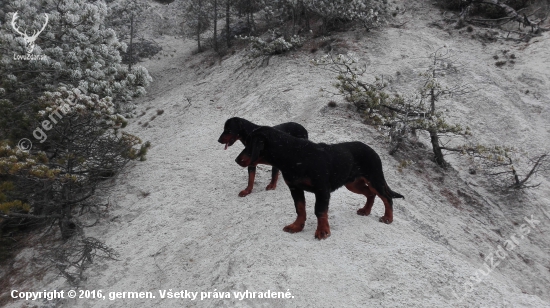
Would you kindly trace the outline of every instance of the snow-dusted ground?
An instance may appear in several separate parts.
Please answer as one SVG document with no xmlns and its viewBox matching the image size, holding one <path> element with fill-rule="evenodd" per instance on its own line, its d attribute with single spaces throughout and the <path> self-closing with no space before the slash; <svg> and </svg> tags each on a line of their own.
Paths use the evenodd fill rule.
<svg viewBox="0 0 550 308">
<path fill-rule="evenodd" d="M 536 178 L 543 185 L 518 198 L 505 199 L 487 192 L 476 175 L 470 175 L 459 160 L 450 159 L 456 170 L 440 171 L 428 158 L 398 172 L 399 160 L 387 154 L 388 146 L 379 132 L 361 122 L 340 97 L 331 97 L 319 88 L 333 89 L 334 75 L 308 64 L 313 55 L 306 49 L 284 56 L 272 57 L 266 67 L 250 68 L 243 64 L 244 51 L 217 61 L 208 54 L 192 55 L 194 42 L 166 37 L 160 41 L 167 56 L 145 62 L 155 81 L 139 108 L 147 114 L 132 121 L 127 130 L 153 143 L 147 161 L 135 163 L 117 179 L 117 186 L 108 194 L 112 205 L 108 217 L 85 234 L 102 239 L 120 253 L 120 261 L 97 262 L 87 272 L 88 279 L 83 289 L 103 289 L 104 293 L 118 291 L 152 291 L 156 299 L 68 300 L 57 303 L 62 307 L 154 307 L 550 307 L 550 215 L 550 191 L 547 178 Z M 467 98 L 460 98 L 451 107 L 452 118 L 471 127 L 476 141 L 547 150 L 550 137 L 550 35 L 546 33 L 528 43 L 498 42 L 485 45 L 456 30 L 449 32 L 428 25 L 441 15 L 433 13 L 431 19 L 417 14 L 421 8 L 412 4 L 404 18 L 412 19 L 402 28 L 388 27 L 368 34 L 358 31 L 338 35 L 374 73 L 397 76 L 396 87 L 414 79 L 425 60 L 421 59 L 436 48 L 445 45 L 456 51 L 456 60 L 462 64 L 459 73 L 448 78 L 473 84 L 479 91 Z M 238 197 L 238 192 L 246 186 L 247 172 L 233 161 L 243 147 L 239 142 L 225 152 L 217 141 L 225 120 L 233 116 L 241 116 L 259 124 L 270 125 L 288 121 L 297 121 L 307 127 L 312 141 L 329 143 L 357 140 L 367 143 L 381 155 L 388 185 L 407 198 L 395 200 L 394 222 L 388 226 L 377 221 L 383 213 L 383 204 L 377 199 L 370 217 L 357 216 L 355 211 L 364 204 L 365 198 L 341 188 L 332 194 L 329 214 L 332 236 L 321 242 L 314 239 L 316 221 L 313 211 L 314 195 L 306 194 L 308 219 L 303 233 L 287 234 L 281 229 L 295 218 L 293 203 L 287 186 L 281 180 L 276 191 L 264 191 L 270 177 L 270 167 L 260 166 L 253 193 L 245 198 Z M 478 269 L 486 272 L 485 259 L 521 228 L 525 216 L 541 221 L 493 270 L 478 283 L 471 280 Z M 291 291 L 291 299 L 235 299 L 233 291 Z M 199 292 L 199 299 L 161 299 L 158 290 Z M 509 49 L 517 57 L 515 65 L 496 68 L 493 56 Z M 70 289 L 62 279 L 34 282 L 35 289 Z M 200 292 L 231 292 L 231 299 L 200 299 Z M 327 108 L 329 100 L 338 101 L 338 108 Z M 165 111 L 150 122 L 157 109 Z M 145 129 L 137 122 L 150 123 Z"/>
</svg>

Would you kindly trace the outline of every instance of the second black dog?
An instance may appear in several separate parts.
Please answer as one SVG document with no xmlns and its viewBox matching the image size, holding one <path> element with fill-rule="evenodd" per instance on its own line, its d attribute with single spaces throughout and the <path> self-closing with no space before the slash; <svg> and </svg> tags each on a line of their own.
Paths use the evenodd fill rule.
<svg viewBox="0 0 550 308">
<path fill-rule="evenodd" d="M 365 216 L 370 214 L 376 196 L 380 197 L 385 206 L 385 212 L 380 221 L 388 224 L 393 221 L 393 198 L 404 198 L 403 196 L 391 190 L 385 180 L 379 155 L 368 146 L 360 142 L 348 142 L 330 145 L 322 143 L 317 144 L 307 140 L 293 137 L 269 127 L 262 127 L 253 131 L 248 137 L 245 148 L 236 159 L 237 163 L 244 167 L 256 164 L 260 161 L 264 161 L 281 170 L 284 179 L 290 189 L 295 205 L 297 216 L 295 222 L 287 226 L 282 230 L 292 233 L 302 231 L 305 224 L 306 216 L 304 191 L 313 192 L 316 198 L 315 212 L 318 222 L 315 238 L 324 239 L 330 236 L 330 228 L 328 222 L 328 209 L 331 192 L 345 185 L 347 189 L 355 193 L 365 195 L 367 199 L 365 206 L 357 211 L 357 214 Z"/>
<path fill-rule="evenodd" d="M 219 143 L 225 144 L 225 149 L 234 144 L 239 139 L 246 147 L 246 140 L 251 132 L 260 127 L 257 125 L 245 119 L 234 117 L 227 120 L 224 126 L 224 130 L 218 140 Z M 302 125 L 292 122 L 288 122 L 273 126 L 273 128 L 280 131 L 298 138 L 308 139 L 308 132 Z M 252 192 L 256 171 L 256 164 L 266 164 L 262 161 L 258 161 L 248 166 L 248 175 L 249 175 L 247 187 L 239 193 L 239 197 L 244 197 Z M 272 167 L 272 178 L 270 183 L 266 188 L 266 190 L 274 190 L 277 184 L 279 169 Z"/>
</svg>

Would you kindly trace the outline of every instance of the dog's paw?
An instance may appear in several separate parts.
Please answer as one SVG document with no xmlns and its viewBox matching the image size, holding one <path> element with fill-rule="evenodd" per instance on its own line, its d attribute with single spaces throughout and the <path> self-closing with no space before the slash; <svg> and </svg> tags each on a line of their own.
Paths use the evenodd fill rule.
<svg viewBox="0 0 550 308">
<path fill-rule="evenodd" d="M 295 233 L 300 232 L 303 230 L 305 223 L 296 223 L 296 222 L 284 227 L 283 230 L 283 231 L 291 233 Z"/>
<path fill-rule="evenodd" d="M 267 185 L 266 190 L 275 190 L 276 188 L 276 184 L 274 183 L 269 183 L 271 184 Z"/>
<path fill-rule="evenodd" d="M 317 225 L 317 230 L 315 230 L 315 238 L 319 240 L 323 240 L 330 236 L 330 228 L 328 224 L 328 223 L 326 224 L 321 224 Z"/>
<path fill-rule="evenodd" d="M 318 225 L 317 223 L 317 228 L 315 234 L 315 238 L 320 240 L 328 238 L 330 235 L 330 227 L 328 221 L 328 214 L 329 213 L 325 212 L 318 215 L 317 214 Z"/>
<path fill-rule="evenodd" d="M 393 218 L 391 217 L 382 216 L 381 218 L 380 216 L 379 222 L 382 222 L 386 224 L 391 224 L 393 220 Z"/>
<path fill-rule="evenodd" d="M 318 227 L 315 233 L 315 238 L 320 240 L 328 238 L 331 234 L 330 232 L 330 228 L 327 226 L 318 226 Z"/>
<path fill-rule="evenodd" d="M 244 197 L 248 195 L 252 192 L 252 190 L 244 189 L 246 190 L 242 190 L 239 194 L 239 197 Z"/>
<path fill-rule="evenodd" d="M 364 216 L 369 216 L 370 214 L 370 210 L 366 210 L 365 208 L 360 208 L 362 209 L 357 210 L 357 215 Z"/>
</svg>

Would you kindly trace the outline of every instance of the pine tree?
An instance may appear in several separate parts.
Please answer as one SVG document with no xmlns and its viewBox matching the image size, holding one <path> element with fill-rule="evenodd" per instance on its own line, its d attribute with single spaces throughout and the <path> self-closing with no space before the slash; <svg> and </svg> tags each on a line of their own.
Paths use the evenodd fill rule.
<svg viewBox="0 0 550 308">
<path fill-rule="evenodd" d="M 328 56 L 313 61 L 313 63 L 338 73 L 336 86 L 341 94 L 345 96 L 370 123 L 377 126 L 388 128 L 392 146 L 391 155 L 412 139 L 416 139 L 416 131 L 426 131 L 430 137 L 435 162 L 442 167 L 447 167 L 443 152 L 446 148 L 442 146 L 440 135 L 455 136 L 466 136 L 471 134 L 470 129 L 459 124 L 448 123 L 446 114 L 439 105 L 443 99 L 449 99 L 455 96 L 467 94 L 473 90 L 467 85 L 461 85 L 453 87 L 445 86 L 439 78 L 455 70 L 448 49 L 440 48 L 430 55 L 431 63 L 427 70 L 420 74 L 423 79 L 423 83 L 420 89 L 415 93 L 407 95 L 390 95 L 385 92 L 386 82 L 379 78 L 373 83 L 364 82 L 361 77 L 367 69 L 359 66 L 353 56 L 340 55 L 336 57 Z"/>
<path fill-rule="evenodd" d="M 189 36 L 193 38 L 197 41 L 197 47 L 199 52 L 203 51 L 203 47 L 201 44 L 201 34 L 210 28 L 211 20 L 209 14 L 211 10 L 209 0 L 190 0 L 186 7 L 186 22 L 187 26 L 190 30 Z"/>
<path fill-rule="evenodd" d="M 130 104 L 133 99 L 145 93 L 145 88 L 152 80 L 145 68 L 136 65 L 130 69 L 121 64 L 120 51 L 124 51 L 126 46 L 118 40 L 115 31 L 104 26 L 107 9 L 104 1 L 66 0 L 46 0 L 38 2 L 19 0 L 2 4 L 3 22 L 0 28 L 0 49 L 6 51 L 1 53 L 0 70 L 0 210 L 4 219 L 56 220 L 61 228 L 75 224 L 70 222 L 75 208 L 87 206 L 103 179 L 116 174 L 129 160 L 143 157 L 148 146 L 139 147 L 140 140 L 135 136 L 121 132 L 126 122 L 120 111 Z M 45 12 L 48 16 L 48 23 L 36 40 L 33 55 L 44 55 L 45 59 L 28 61 L 16 59 L 12 56 L 29 52 L 23 39 L 12 27 L 10 20 L 19 28 L 30 33 L 35 29 L 40 29 L 45 23 Z M 33 147 L 26 152 L 17 146 L 20 138 L 32 139 Z M 19 18 L 13 18 L 16 11 Z"/>
<path fill-rule="evenodd" d="M 324 31 L 335 24 L 341 22 L 359 21 L 364 25 L 367 30 L 378 25 L 382 20 L 387 8 L 386 1 L 370 0 L 303 0 L 303 4 L 307 10 L 321 17 L 323 24 Z"/>
<path fill-rule="evenodd" d="M 25 54 L 22 40 L 13 30 L 9 23 L 5 23 L 0 31 L 0 40 L 5 50 L 11 53 L 3 53 L 0 65 L 1 79 L 0 99 L 9 101 L 19 108 L 26 102 L 33 101 L 45 91 L 53 91 L 61 86 L 77 87 L 84 93 L 111 97 L 119 108 L 145 93 L 145 88 L 152 80 L 145 68 L 137 66 L 130 70 L 122 65 L 120 51 L 126 50 L 126 45 L 118 41 L 115 31 L 104 26 L 107 7 L 103 0 L 90 3 L 84 0 L 72 0 L 58 1 L 48 0 L 39 3 L 22 0 L 12 2 L 5 8 L 6 14 L 4 21 L 12 20 L 13 13 L 17 11 L 19 16 L 18 22 L 22 28 L 37 29 L 44 21 L 34 17 L 43 15 L 37 12 L 48 12 L 49 20 L 47 26 L 38 39 L 34 53 L 47 56 L 45 61 L 19 61 L 12 58 L 13 54 Z"/>
<path fill-rule="evenodd" d="M 136 57 L 134 47 L 135 43 L 134 42 L 138 32 L 138 25 L 144 21 L 144 14 L 150 6 L 145 0 L 122 0 L 120 1 L 115 1 L 109 6 L 110 12 L 108 18 L 108 25 L 117 30 L 117 33 L 121 41 L 129 41 L 127 53 L 128 70 L 132 71 L 132 65 L 138 61 Z"/>
</svg>

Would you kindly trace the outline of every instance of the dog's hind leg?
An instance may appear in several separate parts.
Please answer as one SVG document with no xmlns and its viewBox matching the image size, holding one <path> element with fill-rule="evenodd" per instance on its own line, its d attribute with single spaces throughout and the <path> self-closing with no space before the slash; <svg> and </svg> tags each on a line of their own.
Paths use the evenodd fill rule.
<svg viewBox="0 0 550 308">
<path fill-rule="evenodd" d="M 289 186 L 293 200 L 294 200 L 297 217 L 294 223 L 284 227 L 283 231 L 291 233 L 294 233 L 302 231 L 305 225 L 306 217 L 306 205 L 305 201 L 304 190 L 292 187 Z"/>
<path fill-rule="evenodd" d="M 375 198 L 376 194 L 372 192 L 366 184 L 365 180 L 363 178 L 359 178 L 352 182 L 345 184 L 346 188 L 354 193 L 361 194 L 367 197 L 367 200 L 365 206 L 357 211 L 357 215 L 366 216 L 370 215 Z"/>
<path fill-rule="evenodd" d="M 248 169 L 248 184 L 246 188 L 239 193 L 239 197 L 244 197 L 251 193 L 252 191 L 255 178 L 256 170 L 256 166 L 249 166 Z"/>
<path fill-rule="evenodd" d="M 319 240 L 328 238 L 330 235 L 330 227 L 328 221 L 328 209 L 330 198 L 330 191 L 327 189 L 315 193 L 316 198 L 315 209 L 315 214 L 318 220 L 317 229 L 315 233 L 315 238 L 319 239 Z"/>
<path fill-rule="evenodd" d="M 391 196 L 388 191 L 388 188 L 384 180 L 382 183 L 378 182 L 374 183 L 368 181 L 368 186 L 372 193 L 376 194 L 383 202 L 385 207 L 385 212 L 383 216 L 378 221 L 388 224 L 392 223 L 393 219 L 393 201 Z"/>
<path fill-rule="evenodd" d="M 273 167 L 272 170 L 272 177 L 271 181 L 266 188 L 266 190 L 272 190 L 276 189 L 279 173 L 279 169 L 275 167 Z"/>
</svg>

